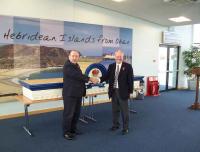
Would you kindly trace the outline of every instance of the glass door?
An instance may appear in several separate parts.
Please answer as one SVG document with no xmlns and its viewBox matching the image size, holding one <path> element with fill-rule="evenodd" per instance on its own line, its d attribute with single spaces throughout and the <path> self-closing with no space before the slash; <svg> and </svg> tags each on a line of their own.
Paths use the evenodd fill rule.
<svg viewBox="0 0 200 152">
<path fill-rule="evenodd" d="M 176 47 L 170 47 L 169 50 L 169 59 L 168 63 L 169 61 L 168 80 L 168 89 L 176 89 L 177 87 L 177 83 L 178 67 L 178 48 Z"/>
<path fill-rule="evenodd" d="M 178 78 L 179 56 L 179 46 L 167 45 L 160 45 L 159 52 L 159 71 L 158 76 L 160 87 L 160 91 L 163 91 L 173 89 L 177 89 L 178 82 Z"/>
</svg>

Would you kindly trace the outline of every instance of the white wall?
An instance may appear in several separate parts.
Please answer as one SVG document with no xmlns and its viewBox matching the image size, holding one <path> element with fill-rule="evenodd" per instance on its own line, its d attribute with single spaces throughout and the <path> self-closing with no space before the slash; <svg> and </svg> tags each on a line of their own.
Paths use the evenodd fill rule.
<svg viewBox="0 0 200 152">
<path fill-rule="evenodd" d="M 135 74 L 148 76 L 149 75 L 157 75 L 158 67 L 158 53 L 159 43 L 161 43 L 161 32 L 167 28 L 151 23 L 135 18 L 112 11 L 91 5 L 85 4 L 77 1 L 71 0 L 1 0 L 0 11 L 0 15 L 6 15 L 28 17 L 40 18 L 47 19 L 60 20 L 80 22 L 106 25 L 124 27 L 132 28 L 134 30 L 133 35 L 133 63 Z"/>
<path fill-rule="evenodd" d="M 180 26 L 172 27 L 174 32 L 176 32 L 180 37 L 180 47 L 181 45 L 180 53 L 179 70 L 180 71 L 179 74 L 179 80 L 178 87 L 181 88 L 187 88 L 187 79 L 185 75 L 184 74 L 185 67 L 184 62 L 182 56 L 182 52 L 189 49 L 191 46 L 193 37 L 192 33 L 193 33 L 192 25 L 186 25 L 184 26 Z"/>
<path fill-rule="evenodd" d="M 25 17 L 29 17 L 46 19 L 63 20 L 72 21 L 73 19 L 74 12 L 72 11 L 74 10 L 73 5 L 73 0 L 0 0 L 0 15 L 20 16 Z"/>
<path fill-rule="evenodd" d="M 157 75 L 158 71 L 158 53 L 159 43 L 161 43 L 161 32 L 167 28 L 163 27 L 162 27 L 158 25 L 154 24 L 135 18 L 105 9 L 82 3 L 78 2 L 75 2 L 74 5 L 75 9 L 75 13 L 74 18 L 75 16 L 75 21 L 79 22 L 83 22 L 96 24 L 100 24 L 114 26 L 133 28 L 133 62 L 134 70 L 136 75 L 142 75 L 146 76 L 151 75 Z"/>
</svg>

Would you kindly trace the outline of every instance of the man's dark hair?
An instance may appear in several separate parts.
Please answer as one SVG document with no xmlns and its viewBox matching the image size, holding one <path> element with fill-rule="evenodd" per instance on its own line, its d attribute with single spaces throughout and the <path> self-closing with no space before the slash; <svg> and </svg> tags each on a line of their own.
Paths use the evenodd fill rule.
<svg viewBox="0 0 200 152">
<path fill-rule="evenodd" d="M 81 56 L 81 53 L 77 50 L 71 50 L 69 51 L 69 55 L 70 55 L 72 51 L 76 52 L 80 55 L 78 56 Z"/>
</svg>

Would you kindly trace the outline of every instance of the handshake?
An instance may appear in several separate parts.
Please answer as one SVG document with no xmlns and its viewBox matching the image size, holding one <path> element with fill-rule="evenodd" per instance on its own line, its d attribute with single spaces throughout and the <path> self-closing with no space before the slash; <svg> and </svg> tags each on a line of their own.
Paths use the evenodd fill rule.
<svg viewBox="0 0 200 152">
<path fill-rule="evenodd" d="M 90 77 L 89 80 L 91 82 L 94 84 L 100 83 L 100 78 L 96 77 Z"/>
</svg>

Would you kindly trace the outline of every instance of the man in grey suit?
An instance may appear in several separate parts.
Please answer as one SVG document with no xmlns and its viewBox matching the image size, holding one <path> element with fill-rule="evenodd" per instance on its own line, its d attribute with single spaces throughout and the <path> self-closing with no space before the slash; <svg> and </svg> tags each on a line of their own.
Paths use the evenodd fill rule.
<svg viewBox="0 0 200 152">
<path fill-rule="evenodd" d="M 119 120 L 120 110 L 121 112 L 122 119 L 123 125 L 122 134 L 124 135 L 128 133 L 129 125 L 129 117 L 128 100 L 130 96 L 130 95 L 133 91 L 133 70 L 131 65 L 123 61 L 124 55 L 124 54 L 121 50 L 117 50 L 115 53 L 115 63 L 109 65 L 108 70 L 106 76 L 102 77 L 100 81 L 108 81 L 109 83 L 109 88 L 108 92 L 109 96 L 112 100 L 112 113 L 113 119 L 112 123 L 113 123 L 112 127 L 109 129 L 112 131 L 119 129 L 120 125 Z"/>
</svg>

